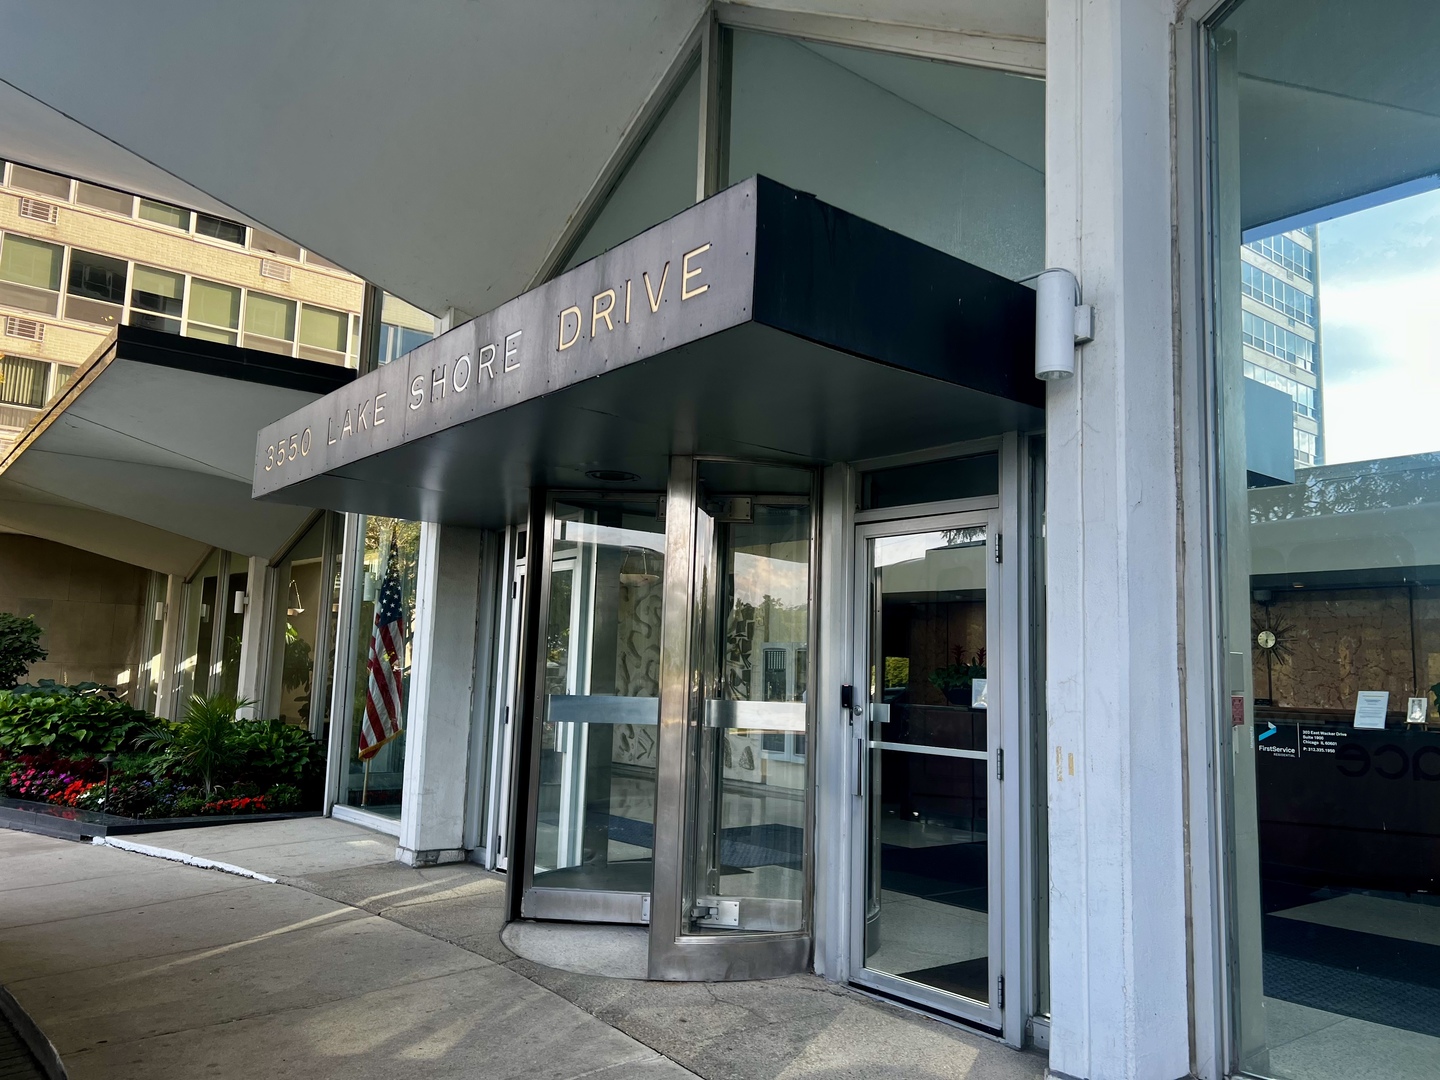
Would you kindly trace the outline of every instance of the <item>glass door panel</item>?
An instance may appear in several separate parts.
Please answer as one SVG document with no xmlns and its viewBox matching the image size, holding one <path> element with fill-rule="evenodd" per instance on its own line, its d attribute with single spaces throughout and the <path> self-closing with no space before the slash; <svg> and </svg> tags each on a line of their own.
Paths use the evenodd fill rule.
<svg viewBox="0 0 1440 1080">
<path fill-rule="evenodd" d="M 700 692 L 694 717 L 696 754 L 689 815 L 693 828 L 687 863 L 686 932 L 708 934 L 741 931 L 796 932 L 805 927 L 807 821 L 807 740 L 810 667 L 812 522 L 808 471 L 699 463 L 696 521 L 694 668 Z"/>
<path fill-rule="evenodd" d="M 933 1003 L 953 997 L 990 1009 L 994 1001 L 997 929 L 991 917 L 996 852 L 990 843 L 994 731 L 988 675 L 993 616 L 988 600 L 991 565 L 989 523 L 971 517 L 946 528 L 862 538 L 869 614 L 862 632 L 864 696 L 856 725 L 861 741 L 866 847 L 862 979 Z"/>
<path fill-rule="evenodd" d="M 658 497 L 626 499 L 557 501 L 553 507 L 542 659 L 543 698 L 536 749 L 539 759 L 532 839 L 532 887 L 525 896 L 524 913 L 538 917 L 632 921 L 648 917 L 644 905 L 605 905 L 598 894 L 649 894 L 652 882 L 655 815 L 655 773 L 658 761 L 659 675 L 665 539 Z M 574 902 L 554 896 L 556 890 L 572 893 Z"/>
</svg>

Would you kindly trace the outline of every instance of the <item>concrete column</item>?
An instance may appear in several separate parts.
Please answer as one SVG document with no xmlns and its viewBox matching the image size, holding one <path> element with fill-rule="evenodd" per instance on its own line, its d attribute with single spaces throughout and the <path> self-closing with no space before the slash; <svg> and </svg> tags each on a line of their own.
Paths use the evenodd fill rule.
<svg viewBox="0 0 1440 1080">
<path fill-rule="evenodd" d="M 406 721 L 406 753 L 398 860 L 413 866 L 464 860 L 463 837 L 472 718 L 479 595 L 485 534 L 476 530 L 423 523 L 421 531 L 415 624 L 412 631 L 413 663 Z"/>
<path fill-rule="evenodd" d="M 1080 351 L 1076 378 L 1051 384 L 1047 396 L 1048 747 L 1050 887 L 1051 1072 L 1093 1080 L 1171 1080 L 1191 1072 L 1182 719 L 1179 667 L 1181 602 L 1177 536 L 1175 302 L 1172 293 L 1171 3 L 1166 0 L 1050 0 L 1047 12 L 1047 264 L 1073 269 L 1096 312 L 1095 340 Z"/>
</svg>

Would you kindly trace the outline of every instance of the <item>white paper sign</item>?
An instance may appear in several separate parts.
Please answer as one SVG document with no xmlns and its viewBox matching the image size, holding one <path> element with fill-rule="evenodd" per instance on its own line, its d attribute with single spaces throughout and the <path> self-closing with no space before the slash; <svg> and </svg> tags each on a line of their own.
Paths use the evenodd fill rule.
<svg viewBox="0 0 1440 1080">
<path fill-rule="evenodd" d="M 1389 695 L 1389 691 L 1359 691 L 1357 697 L 1353 726 L 1358 729 L 1384 729 Z"/>
</svg>

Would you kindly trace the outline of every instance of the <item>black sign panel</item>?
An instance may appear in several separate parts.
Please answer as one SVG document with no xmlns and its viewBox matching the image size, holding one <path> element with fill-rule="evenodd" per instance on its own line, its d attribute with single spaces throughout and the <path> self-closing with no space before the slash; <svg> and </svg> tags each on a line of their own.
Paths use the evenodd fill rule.
<svg viewBox="0 0 1440 1080">
<path fill-rule="evenodd" d="M 1045 389 L 1033 376 L 1034 292 L 1021 285 L 759 176 L 734 186 L 263 430 L 258 439 L 254 494 L 279 501 L 488 527 L 509 519 L 534 483 L 574 481 L 596 467 L 631 472 L 663 486 L 664 462 L 675 453 L 716 453 L 811 462 L 877 457 L 1032 426 L 1040 421 Z"/>
</svg>

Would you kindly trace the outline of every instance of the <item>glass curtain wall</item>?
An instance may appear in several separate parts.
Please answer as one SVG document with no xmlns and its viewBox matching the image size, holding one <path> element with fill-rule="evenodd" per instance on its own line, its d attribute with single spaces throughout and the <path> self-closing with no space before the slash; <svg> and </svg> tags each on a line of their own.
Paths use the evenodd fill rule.
<svg viewBox="0 0 1440 1080">
<path fill-rule="evenodd" d="M 263 714 L 308 728 L 319 738 L 329 714 L 328 673 L 334 669 L 322 662 L 323 655 L 333 656 L 338 597 L 334 597 L 336 568 L 327 546 L 330 517 L 322 517 L 305 533 L 275 569 L 275 637 L 272 642 L 268 700 Z"/>
<path fill-rule="evenodd" d="M 1210 128 L 1221 548 L 1222 709 L 1218 721 L 1228 815 L 1233 1058 L 1245 1072 L 1289 1080 L 1376 1075 L 1408 1080 L 1440 1074 L 1440 556 L 1440 370 L 1433 345 L 1440 335 L 1440 14 L 1431 4 L 1394 0 L 1364 6 L 1245 0 L 1209 29 Z"/>
<path fill-rule="evenodd" d="M 1044 207 L 1044 81 L 1000 72 L 740 31 L 732 36 L 728 183 L 762 174 L 929 245 L 1015 280 L 1043 269 Z"/>
<path fill-rule="evenodd" d="M 191 695 L 208 693 L 212 671 L 211 661 L 217 612 L 216 605 L 223 552 L 217 550 L 212 552 L 188 584 L 185 592 L 184 643 L 179 653 L 175 700 L 172 709 L 173 715 L 182 716 Z"/>
<path fill-rule="evenodd" d="M 346 747 L 346 766 L 339 802 L 394 819 L 400 816 L 404 772 L 406 711 L 408 705 L 418 569 L 420 522 L 372 516 L 362 519 L 363 551 L 359 552 L 356 611 L 353 638 L 355 652 L 349 670 L 353 681 L 349 737 Z M 398 680 L 387 675 L 391 665 L 398 673 Z"/>
<path fill-rule="evenodd" d="M 233 697 L 237 694 L 244 619 L 243 597 L 248 593 L 248 562 L 244 556 L 216 549 L 187 584 L 184 641 L 176 683 L 175 716 L 183 715 L 191 696 L 227 695 Z"/>
</svg>

